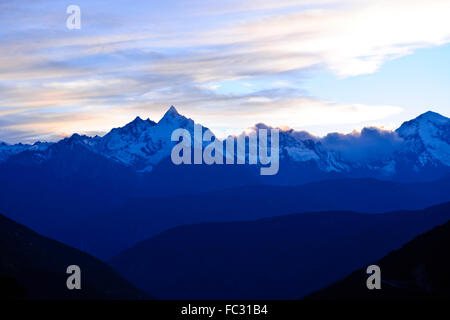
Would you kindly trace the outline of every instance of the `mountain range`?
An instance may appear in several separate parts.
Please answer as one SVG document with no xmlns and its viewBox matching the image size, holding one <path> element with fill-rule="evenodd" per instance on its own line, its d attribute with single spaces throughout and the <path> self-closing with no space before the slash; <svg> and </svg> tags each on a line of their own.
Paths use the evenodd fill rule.
<svg viewBox="0 0 450 320">
<path fill-rule="evenodd" d="M 450 178 L 432 182 L 402 183 L 369 179 L 345 179 L 341 180 L 330 180 L 306 184 L 299 186 L 249 186 L 232 188 L 195 194 L 139 198 L 132 198 L 113 210 L 95 213 L 95 218 L 86 219 L 90 224 L 83 227 L 84 233 L 64 227 L 65 234 L 58 234 L 58 238 L 79 246 L 70 241 L 77 233 L 84 242 L 84 249 L 106 259 L 137 242 L 156 235 L 168 229 L 181 225 L 206 222 L 245 221 L 284 215 L 296 212 L 318 212 L 330 210 L 350 210 L 372 214 L 404 209 L 417 209 L 444 202 L 449 201 Z"/>
<path fill-rule="evenodd" d="M 163 299 L 299 299 L 346 276 L 352 272 L 377 260 L 394 250 L 399 248 L 414 237 L 450 220 L 450 202 L 418 211 L 400 211 L 381 214 L 364 214 L 346 211 L 323 212 L 294 214 L 243 222 L 207 223 L 180 226 L 166 231 L 139 243 L 110 260 L 110 265 L 134 285 Z M 428 247 L 445 256 L 445 248 L 440 249 L 436 241 L 434 246 Z"/>
<path fill-rule="evenodd" d="M 346 211 L 294 214 L 246 222 L 208 223 L 180 226 L 141 242 L 115 256 L 109 264 L 141 290 L 135 288 L 104 263 L 87 254 L 45 237 L 5 217 L 0 214 L 0 275 L 1 299 L 152 299 L 146 292 L 156 292 L 159 298 L 170 299 L 294 299 L 303 297 L 316 300 L 367 299 L 425 299 L 449 297 L 448 252 L 450 219 L 450 202 L 418 211 L 403 211 L 370 215 Z M 354 270 L 375 263 L 382 269 L 382 290 L 369 291 L 365 286 L 367 275 L 363 269 Z M 81 290 L 67 290 L 66 285 L 66 267 L 73 264 L 80 266 L 82 273 Z"/>
<path fill-rule="evenodd" d="M 345 134 L 332 133 L 320 138 L 303 131 L 280 130 L 280 173 L 273 177 L 254 177 L 263 183 L 286 184 L 293 185 L 336 177 L 356 178 L 367 177 L 382 179 L 406 181 L 416 180 L 430 180 L 442 177 L 450 172 L 450 119 L 436 113 L 429 111 L 412 120 L 405 122 L 395 131 L 382 130 L 372 127 L 365 128 L 360 132 Z M 138 117 L 123 127 L 113 129 L 102 137 L 91 137 L 75 134 L 56 143 L 46 143 L 38 142 L 32 145 L 0 143 L 0 162 L 17 161 L 17 155 L 26 153 L 21 158 L 22 163 L 42 165 L 56 157 L 61 157 L 59 153 L 66 152 L 64 147 L 73 148 L 81 147 L 106 159 L 138 173 L 146 173 L 154 171 L 157 166 L 168 159 L 172 148 L 175 143 L 170 140 L 171 133 L 178 128 L 184 128 L 193 133 L 194 121 L 179 114 L 173 105 L 157 123 L 149 119 L 143 120 Z M 257 131 L 270 126 L 258 123 L 253 129 Z"/>
<path fill-rule="evenodd" d="M 173 129 L 184 128 L 193 134 L 194 121 L 181 115 L 172 106 L 158 122 L 137 118 L 123 127 L 114 129 L 105 135 L 92 137 L 76 134 L 56 142 L 37 142 L 32 145 L 0 143 L 0 213 L 25 226 L 19 226 L 6 218 L 2 218 L 5 239 L 1 244 L 2 251 L 19 258 L 16 270 L 27 273 L 20 261 L 33 266 L 30 274 L 41 276 L 40 272 L 68 262 L 51 260 L 47 255 L 75 256 L 129 289 L 127 296 L 139 297 L 141 292 L 122 282 L 102 263 L 88 254 L 108 262 L 135 286 L 159 298 L 298 298 L 331 284 L 367 263 L 375 261 L 418 235 L 450 219 L 450 119 L 433 112 L 427 112 L 403 124 L 395 131 L 368 128 L 349 134 L 332 133 L 320 138 L 303 131 L 280 129 L 280 162 L 278 175 L 261 177 L 258 165 L 174 165 L 169 156 L 174 143 L 170 138 Z M 23 293 L 20 281 L 30 282 L 16 273 L 4 280 L 20 297 Z M 50 264 L 30 263 L 35 255 L 48 260 Z M 1 254 L 4 270 L 11 275 L 12 269 L 6 270 L 10 257 Z M 94 296 L 102 298 L 104 287 L 99 286 Z M 62 279 L 41 275 L 52 284 Z M 270 129 L 268 125 L 258 124 L 252 130 Z M 29 228 L 53 240 L 45 239 L 24 228 Z M 16 254 L 14 242 L 26 258 Z M 35 298 L 37 288 L 27 290 Z M 48 298 L 58 295 L 49 291 Z M 30 250 L 28 243 L 37 243 Z"/>
<path fill-rule="evenodd" d="M 137 118 L 126 126 L 114 129 L 104 136 L 89 137 L 76 134 L 55 143 L 38 142 L 32 145 L 0 145 L 0 212 L 44 235 L 104 259 L 108 259 L 138 242 L 178 225 L 211 221 L 243 221 L 298 212 L 333 210 L 352 210 L 369 213 L 406 209 L 412 210 L 450 201 L 450 168 L 447 157 L 449 148 L 449 119 L 430 111 L 404 124 L 397 131 L 385 131 L 374 128 L 365 128 L 359 133 L 345 135 L 334 133 L 321 138 L 315 137 L 306 132 L 287 130 L 280 130 L 280 170 L 276 176 L 260 176 L 258 165 L 174 165 L 169 158 L 170 151 L 175 142 L 170 141 L 171 131 L 182 126 L 192 133 L 194 121 L 179 114 L 172 106 L 158 123 Z M 254 130 L 268 127 L 259 123 Z"/>
</svg>

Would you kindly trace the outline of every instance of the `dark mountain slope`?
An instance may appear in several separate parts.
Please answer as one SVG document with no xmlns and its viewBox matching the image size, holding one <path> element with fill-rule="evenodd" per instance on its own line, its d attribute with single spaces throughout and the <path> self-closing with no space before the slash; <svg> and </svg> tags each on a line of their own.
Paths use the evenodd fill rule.
<svg viewBox="0 0 450 320">
<path fill-rule="evenodd" d="M 107 265 L 89 255 L 50 239 L 41 236 L 29 229 L 1 215 L 0 216 L 0 297 L 9 299 L 139 299 L 150 297 L 134 287 L 120 276 Z M 67 277 L 66 270 L 69 265 L 78 265 L 81 269 L 81 290 L 68 290 L 66 286 Z"/>
<path fill-rule="evenodd" d="M 365 284 L 368 276 L 363 269 L 354 272 L 344 279 L 324 289 L 307 296 L 306 299 L 390 299 L 450 299 L 450 222 L 437 227 L 417 237 L 406 244 L 401 248 L 390 253 L 375 264 L 381 267 L 381 290 L 368 290 Z"/>
<path fill-rule="evenodd" d="M 180 225 L 205 222 L 244 221 L 299 212 L 335 210 L 349 210 L 372 213 L 404 209 L 418 209 L 444 202 L 450 201 L 450 179 L 424 183 L 401 183 L 368 179 L 348 179 L 324 181 L 293 187 L 271 186 L 257 185 L 189 195 L 176 195 L 160 197 L 132 197 L 137 186 L 142 187 L 140 192 L 149 191 L 145 184 L 141 184 L 137 181 L 131 188 L 128 183 L 111 182 L 114 176 L 112 171 L 104 189 L 101 188 L 103 179 L 85 178 L 81 173 L 73 174 L 64 179 L 53 180 L 52 176 L 33 169 L 22 171 L 26 174 L 14 176 L 13 171 L 0 171 L 9 175 L 8 183 L 0 185 L 0 212 L 40 233 L 103 259 L 108 259 L 138 242 L 153 236 L 163 231 Z M 190 193 L 199 192 L 194 186 L 201 181 L 205 186 L 211 178 L 211 184 L 219 185 L 221 180 L 211 172 L 215 168 L 209 167 L 197 175 L 177 175 L 160 183 L 154 182 L 152 188 L 181 184 L 188 185 L 189 181 L 197 181 L 191 185 Z M 114 171 L 119 177 L 121 171 Z M 107 169 L 103 167 L 97 174 Z M 192 170 L 201 170 L 194 166 Z"/>
<path fill-rule="evenodd" d="M 406 209 L 418 209 L 444 202 L 450 201 L 450 194 L 446 191 L 450 186 L 450 180 L 445 180 L 426 183 L 405 184 L 371 179 L 345 179 L 343 180 L 332 180 L 308 184 L 296 187 L 256 186 L 236 188 L 193 195 L 181 195 L 174 197 L 159 197 L 130 199 L 124 206 L 117 210 L 107 213 L 103 220 L 103 230 L 107 231 L 107 225 L 111 225 L 110 230 L 114 229 L 114 237 L 108 243 L 112 248 L 111 253 L 115 249 L 130 246 L 137 242 L 153 236 L 163 231 L 180 225 L 207 222 L 244 221 L 288 214 L 295 212 L 305 212 L 335 210 L 349 210 L 372 213 Z"/>
<path fill-rule="evenodd" d="M 399 247 L 417 235 L 449 220 L 450 216 L 450 203 L 419 211 L 405 211 L 382 214 L 362 214 L 351 212 L 328 212 L 282 216 L 248 222 L 208 223 L 178 227 L 162 233 L 157 236 L 142 242 L 120 254 L 111 260 L 111 265 L 135 285 L 165 299 L 295 299 L 327 285 L 357 269 Z"/>
</svg>

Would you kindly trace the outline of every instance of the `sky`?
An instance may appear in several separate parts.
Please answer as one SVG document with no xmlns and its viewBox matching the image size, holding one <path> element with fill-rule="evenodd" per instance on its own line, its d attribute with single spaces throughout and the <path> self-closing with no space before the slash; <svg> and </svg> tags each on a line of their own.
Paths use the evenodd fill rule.
<svg viewBox="0 0 450 320">
<path fill-rule="evenodd" d="M 138 116 L 158 121 L 172 104 L 179 112 L 210 128 L 219 137 L 236 134 L 257 123 L 308 131 L 320 137 L 330 132 L 347 133 L 370 125 L 390 130 L 430 109 L 450 117 L 450 0 L 221 0 L 109 1 L 87 0 L 58 1 L 4 0 L 0 2 L 0 140 L 10 143 L 58 140 L 75 132 L 88 135 L 103 134 L 112 128 L 122 126 Z M 67 29 L 66 21 L 70 15 L 66 11 L 69 5 L 78 5 L 81 11 L 81 29 Z"/>
</svg>

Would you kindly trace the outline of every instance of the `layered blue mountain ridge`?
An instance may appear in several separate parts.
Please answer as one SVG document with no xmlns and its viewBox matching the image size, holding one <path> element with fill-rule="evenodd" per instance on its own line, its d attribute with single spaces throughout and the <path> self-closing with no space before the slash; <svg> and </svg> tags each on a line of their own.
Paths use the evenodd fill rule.
<svg viewBox="0 0 450 320">
<path fill-rule="evenodd" d="M 107 258 L 136 243 L 169 228 L 182 224 L 210 221 L 248 220 L 297 212 L 327 210 L 356 210 L 362 212 L 381 212 L 403 209 L 418 209 L 450 200 L 448 189 L 450 185 L 450 119 L 433 112 L 427 112 L 414 119 L 404 123 L 395 132 L 365 127 L 360 133 L 344 134 L 333 133 L 320 138 L 303 131 L 280 130 L 280 170 L 275 176 L 260 176 L 256 165 L 173 165 L 169 155 L 174 144 L 170 139 L 173 129 L 184 128 L 193 133 L 194 121 L 179 114 L 172 106 L 159 122 L 138 118 L 123 127 L 114 129 L 101 138 L 75 134 L 55 143 L 38 142 L 32 145 L 0 143 L 0 211 L 17 221 L 45 235 L 103 258 Z M 256 124 L 254 130 L 271 127 L 263 124 Z"/>
</svg>

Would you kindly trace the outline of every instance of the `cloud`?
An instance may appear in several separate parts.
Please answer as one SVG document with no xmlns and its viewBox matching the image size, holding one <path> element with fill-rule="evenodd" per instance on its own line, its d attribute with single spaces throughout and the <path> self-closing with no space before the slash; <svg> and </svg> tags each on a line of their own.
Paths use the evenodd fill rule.
<svg viewBox="0 0 450 320">
<path fill-rule="evenodd" d="M 214 32 L 217 42 L 242 44 L 238 51 L 246 51 L 246 56 L 259 57 L 255 60 L 272 59 L 271 67 L 273 72 L 278 72 L 321 64 L 340 76 L 352 76 L 375 72 L 385 61 L 407 55 L 419 48 L 441 45 L 450 41 L 450 22 L 448 18 L 450 11 L 450 3 L 446 1 L 422 1 L 358 1 L 338 1 L 335 6 L 278 14 L 260 18 L 256 21 L 245 23 L 234 28 Z"/>
<path fill-rule="evenodd" d="M 399 137 L 395 131 L 382 130 L 378 128 L 368 127 L 359 132 L 355 132 L 348 134 L 331 133 L 324 137 L 321 141 L 325 148 L 337 152 L 343 160 L 354 161 L 365 163 L 382 159 L 386 159 L 401 146 L 403 139 Z"/>
<path fill-rule="evenodd" d="M 302 82 L 316 70 L 326 70 L 342 77 L 347 77 L 376 72 L 386 61 L 411 54 L 417 49 L 441 45 L 450 41 L 449 1 L 394 1 L 344 0 L 340 1 L 236 0 L 210 3 L 203 1 L 136 1 L 133 6 L 122 0 L 106 5 L 102 1 L 79 1 L 84 21 L 81 30 L 72 32 L 65 29 L 65 1 L 36 2 L 10 1 L 0 9 L 0 31 L 3 38 L 0 46 L 0 130 L 29 130 L 31 136 L 53 132 L 105 131 L 139 115 L 154 118 L 159 117 L 168 105 L 175 104 L 188 115 L 225 135 L 239 131 L 260 121 L 277 126 L 287 125 L 296 128 L 315 126 L 325 128 L 344 124 L 367 125 L 401 112 L 401 108 L 385 104 L 341 103 L 310 96 L 302 87 Z M 241 81 L 247 90 L 220 94 L 220 83 Z"/>
</svg>

